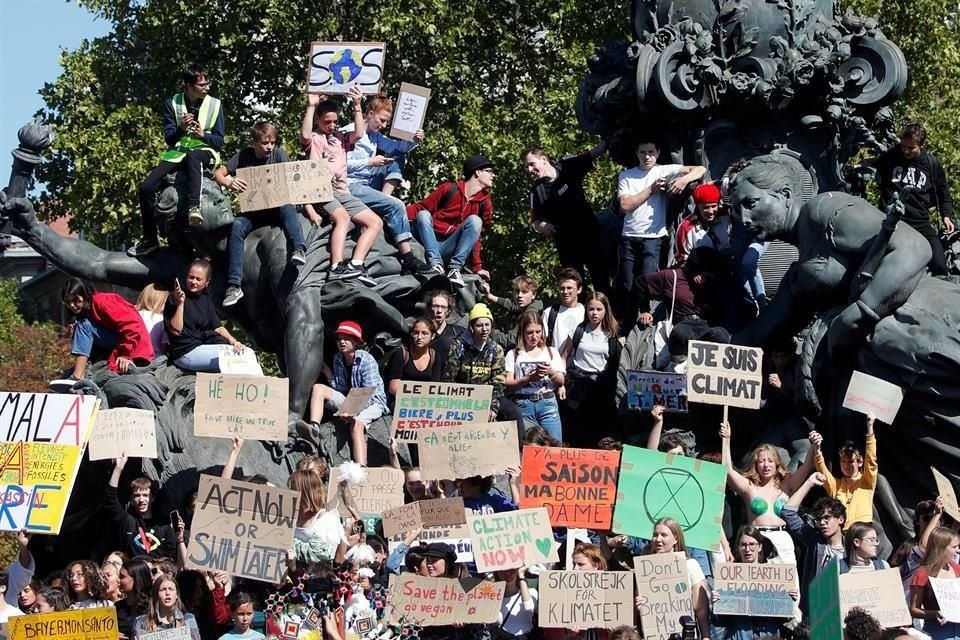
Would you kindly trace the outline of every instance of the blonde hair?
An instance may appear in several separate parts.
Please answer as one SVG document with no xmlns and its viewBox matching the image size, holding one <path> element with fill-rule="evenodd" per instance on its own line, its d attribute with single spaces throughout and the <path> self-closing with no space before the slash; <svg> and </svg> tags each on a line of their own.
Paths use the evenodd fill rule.
<svg viewBox="0 0 960 640">
<path fill-rule="evenodd" d="M 670 530 L 676 541 L 673 551 L 686 553 L 687 551 L 682 528 L 675 519 L 669 517 L 665 517 L 658 520 L 654 523 L 654 529 L 661 525 L 666 527 Z M 650 555 L 655 553 L 653 544 L 652 541 L 641 551 L 641 555 Z"/>
<path fill-rule="evenodd" d="M 516 346 L 518 353 L 527 350 L 524 338 L 524 334 L 527 328 L 532 325 L 537 325 L 541 327 L 541 334 L 539 342 L 534 348 L 541 348 L 545 346 L 544 328 L 541 316 L 537 311 L 526 311 L 519 317 Z"/>
<path fill-rule="evenodd" d="M 314 455 L 308 455 L 297 462 L 296 469 L 298 471 L 302 470 L 314 472 L 325 482 L 329 480 L 329 468 L 326 462 L 318 456 Z"/>
<path fill-rule="evenodd" d="M 946 557 L 948 550 L 954 539 L 958 538 L 958 534 L 948 527 L 939 526 L 932 531 L 928 539 L 925 556 L 921 566 L 925 567 L 930 575 L 935 577 L 943 565 L 945 560 L 952 560 Z"/>
<path fill-rule="evenodd" d="M 759 486 L 760 484 L 760 477 L 756 470 L 756 464 L 759 457 L 762 452 L 767 452 L 775 462 L 776 466 L 776 470 L 774 478 L 775 486 L 779 488 L 782 484 L 790 475 L 783 465 L 779 455 L 773 445 L 763 443 L 756 447 L 751 455 L 751 460 L 749 468 L 743 473 L 743 477 L 747 479 L 753 484 Z"/>
<path fill-rule="evenodd" d="M 296 469 L 287 482 L 289 488 L 300 492 L 300 512 L 301 521 L 305 521 L 326 508 L 326 489 L 324 483 L 316 471 L 304 469 Z"/>
<path fill-rule="evenodd" d="M 168 297 L 168 292 L 161 291 L 156 288 L 154 284 L 149 284 L 141 290 L 136 303 L 137 310 L 147 310 L 155 313 L 162 314 Z"/>
</svg>

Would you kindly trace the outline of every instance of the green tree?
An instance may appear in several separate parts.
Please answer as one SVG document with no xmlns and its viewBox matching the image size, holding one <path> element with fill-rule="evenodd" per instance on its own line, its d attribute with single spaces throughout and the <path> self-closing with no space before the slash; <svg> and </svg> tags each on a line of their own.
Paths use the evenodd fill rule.
<svg viewBox="0 0 960 640">
<path fill-rule="evenodd" d="M 70 354 L 69 343 L 58 326 L 53 323 L 29 323 L 25 321 L 18 307 L 20 301 L 16 279 L 0 279 L 0 389 L 8 391 L 31 392 L 49 392 L 48 382 L 55 377 L 59 370 L 68 364 Z"/>
<path fill-rule="evenodd" d="M 136 187 L 162 151 L 160 112 L 162 100 L 180 89 L 179 71 L 190 61 L 202 61 L 213 73 L 215 95 L 223 99 L 227 122 L 226 155 L 243 145 L 243 133 L 255 119 L 266 116 L 277 120 L 288 150 L 295 145 L 304 102 L 302 92 L 308 42 L 329 39 L 386 41 L 385 90 L 393 96 L 402 80 L 432 88 L 426 143 L 412 157 L 413 188 L 408 198 L 420 198 L 442 180 L 457 176 L 463 158 L 476 152 L 489 156 L 499 169 L 495 192 L 497 213 L 485 251 L 503 279 L 527 269 L 543 280 L 556 260 L 550 243 L 536 240 L 527 223 L 528 183 L 517 155 L 522 146 L 536 141 L 558 156 L 596 143 L 578 129 L 572 105 L 594 47 L 629 33 L 629 2 L 579 2 L 575 0 L 471 0 L 452 4 L 442 0 L 401 0 L 387 8 L 374 0 L 335 1 L 322 6 L 303 0 L 150 0 L 81 0 L 82 4 L 114 25 L 111 33 L 62 56 L 63 75 L 43 89 L 48 118 L 59 126 L 52 156 L 40 171 L 46 215 L 76 214 L 72 224 L 93 239 L 131 240 L 137 231 Z M 591 182 L 598 205 L 608 198 L 613 167 L 607 163 Z"/>
</svg>

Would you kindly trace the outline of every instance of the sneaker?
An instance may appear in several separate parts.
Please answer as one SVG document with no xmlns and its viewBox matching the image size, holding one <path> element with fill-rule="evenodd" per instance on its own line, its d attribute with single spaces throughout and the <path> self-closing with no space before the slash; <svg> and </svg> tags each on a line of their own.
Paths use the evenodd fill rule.
<svg viewBox="0 0 960 640">
<path fill-rule="evenodd" d="M 319 446 L 320 440 L 320 425 L 315 422 L 310 422 L 302 420 L 298 420 L 296 424 L 297 433 L 303 438 L 311 442 L 316 446 Z"/>
<path fill-rule="evenodd" d="M 377 281 L 369 275 L 365 265 L 359 265 L 360 274 L 357 278 L 358 281 L 364 285 L 370 287 L 374 287 L 377 285 Z"/>
<path fill-rule="evenodd" d="M 442 276 L 446 275 L 443 265 L 440 263 L 431 263 L 425 273 L 428 277 Z"/>
<path fill-rule="evenodd" d="M 346 268 L 346 264 L 342 262 L 330 267 L 328 274 L 328 280 L 337 280 L 341 279 Z"/>
<path fill-rule="evenodd" d="M 145 239 L 136 245 L 127 249 L 127 254 L 131 257 L 138 257 L 147 255 L 155 251 L 159 248 L 158 240 L 154 239 L 147 240 Z"/>
<path fill-rule="evenodd" d="M 366 273 L 362 265 L 356 265 L 351 262 L 349 262 L 342 265 L 341 271 L 339 277 L 340 279 L 345 280 L 355 279 L 360 277 Z"/>
<path fill-rule="evenodd" d="M 446 276 L 450 283 L 459 288 L 463 288 L 465 286 L 465 282 L 462 277 L 460 269 L 456 268 L 452 268 L 447 272 Z"/>
<path fill-rule="evenodd" d="M 225 307 L 233 306 L 241 299 L 244 297 L 242 290 L 239 286 L 231 285 L 227 289 L 222 304 Z"/>
<path fill-rule="evenodd" d="M 204 219 L 199 206 L 194 206 L 189 208 L 188 213 L 188 219 L 189 225 L 194 227 L 202 225 Z"/>
<path fill-rule="evenodd" d="M 401 274 L 423 274 L 432 272 L 432 267 L 415 256 L 412 252 L 408 252 L 401 257 Z"/>
<path fill-rule="evenodd" d="M 70 392 L 78 381 L 79 380 L 72 375 L 66 378 L 52 380 L 47 384 L 51 390 L 58 393 L 65 393 Z"/>
<path fill-rule="evenodd" d="M 290 262 L 295 264 L 302 265 L 306 263 L 306 255 L 304 249 L 296 249 L 292 254 L 290 258 Z"/>
</svg>

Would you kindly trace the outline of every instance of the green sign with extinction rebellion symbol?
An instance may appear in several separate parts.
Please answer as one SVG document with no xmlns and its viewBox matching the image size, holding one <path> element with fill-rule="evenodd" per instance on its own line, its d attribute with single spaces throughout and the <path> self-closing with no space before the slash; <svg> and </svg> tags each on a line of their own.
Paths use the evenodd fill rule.
<svg viewBox="0 0 960 640">
<path fill-rule="evenodd" d="M 624 446 L 621 459 L 621 466 L 613 518 L 613 530 L 619 533 L 651 538 L 655 521 L 668 517 L 675 519 L 683 530 L 686 545 L 690 547 L 719 551 L 722 521 L 726 471 L 724 466 L 683 456 L 671 455 L 636 447 Z"/>
</svg>

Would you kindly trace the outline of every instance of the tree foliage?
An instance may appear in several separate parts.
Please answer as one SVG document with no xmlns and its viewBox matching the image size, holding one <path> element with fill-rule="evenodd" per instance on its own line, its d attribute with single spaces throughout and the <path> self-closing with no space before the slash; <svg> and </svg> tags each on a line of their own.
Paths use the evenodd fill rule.
<svg viewBox="0 0 960 640">
<path fill-rule="evenodd" d="M 288 150 L 295 145 L 304 103 L 302 92 L 309 41 L 338 39 L 387 42 L 385 90 L 393 96 L 403 80 L 432 88 L 426 142 L 412 157 L 410 198 L 420 198 L 439 182 L 457 176 L 464 157 L 480 152 L 494 160 L 499 171 L 495 189 L 497 215 L 485 251 L 504 279 L 527 268 L 543 279 L 546 266 L 556 262 L 548 242 L 536 241 L 527 223 L 528 181 L 518 159 L 519 149 L 535 141 L 557 156 L 579 150 L 597 142 L 578 130 L 572 105 L 589 56 L 597 45 L 630 32 L 628 2 L 580 2 L 576 0 L 469 0 L 452 4 L 442 0 L 399 0 L 388 8 L 371 0 L 335 1 L 321 5 L 303 0 L 81 0 L 84 5 L 114 25 L 111 33 L 62 56 L 63 75 L 43 88 L 48 117 L 59 126 L 53 155 L 40 172 L 48 216 L 74 212 L 74 226 L 96 240 L 110 234 L 118 241 L 132 239 L 138 231 L 136 187 L 161 152 L 160 108 L 163 100 L 180 89 L 179 71 L 191 60 L 204 63 L 215 79 L 212 93 L 223 100 L 227 123 L 226 156 L 242 146 L 247 128 L 264 115 L 277 121 Z M 598 206 L 608 198 L 613 167 L 608 164 L 595 175 L 593 185 Z"/>
<path fill-rule="evenodd" d="M 18 308 L 19 301 L 16 281 L 11 279 L 0 280 L 0 390 L 25 392 L 49 392 L 48 383 L 68 363 L 70 355 L 69 343 L 61 333 L 61 329 L 53 323 L 26 323 Z"/>
</svg>

